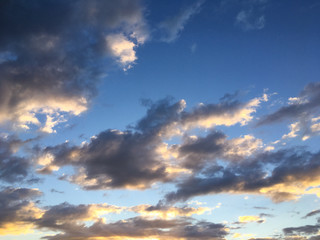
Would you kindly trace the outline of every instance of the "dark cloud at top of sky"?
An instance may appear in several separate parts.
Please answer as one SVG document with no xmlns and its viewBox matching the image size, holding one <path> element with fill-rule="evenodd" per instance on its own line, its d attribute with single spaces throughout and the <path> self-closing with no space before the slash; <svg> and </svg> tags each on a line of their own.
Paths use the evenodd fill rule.
<svg viewBox="0 0 320 240">
<path fill-rule="evenodd" d="M 97 80 L 105 74 L 106 69 L 110 68 L 113 56 L 124 68 L 135 60 L 135 56 L 129 60 L 122 56 L 129 51 L 134 55 L 133 47 L 145 40 L 147 35 L 144 22 L 142 8 L 139 0 L 119 0 L 113 1 L 56 0 L 31 1 L 20 0 L 14 1 L 9 0 L 1 2 L 0 15 L 0 53 L 1 57 L 0 66 L 0 123 L 11 121 L 19 127 L 27 128 L 30 123 L 38 125 L 40 124 L 34 113 L 42 113 L 50 116 L 59 119 L 52 111 L 60 111 L 77 115 L 86 110 L 91 97 L 95 94 L 95 87 Z M 115 52 L 115 45 L 120 43 L 128 48 L 120 52 Z M 42 128 L 48 133 L 53 129 Z"/>
<path fill-rule="evenodd" d="M 290 104 L 281 108 L 273 113 L 263 117 L 258 121 L 257 126 L 259 126 L 278 122 L 286 119 L 293 120 L 299 119 L 299 118 L 314 114 L 319 110 L 320 104 L 320 83 L 309 83 L 304 89 L 297 98 L 290 98 Z"/>
</svg>

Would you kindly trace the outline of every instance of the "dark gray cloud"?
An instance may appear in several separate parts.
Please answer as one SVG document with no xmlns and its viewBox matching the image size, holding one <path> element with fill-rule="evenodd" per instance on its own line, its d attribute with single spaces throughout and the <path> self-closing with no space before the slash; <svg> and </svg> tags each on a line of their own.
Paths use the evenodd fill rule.
<svg viewBox="0 0 320 240">
<path fill-rule="evenodd" d="M 65 191 L 60 191 L 53 188 L 49 191 L 52 193 L 58 193 L 63 194 L 64 192 Z"/>
<path fill-rule="evenodd" d="M 284 120 L 296 120 L 300 118 L 304 118 L 307 116 L 315 114 L 319 111 L 320 103 L 320 83 L 318 82 L 316 83 L 311 83 L 307 85 L 297 98 L 291 98 L 291 103 L 287 106 L 285 106 L 273 113 L 263 117 L 258 121 L 257 126 L 259 126 L 278 122 Z"/>
<path fill-rule="evenodd" d="M 295 199 L 304 192 L 303 186 L 306 189 L 314 180 L 318 176 L 320 169 L 319 159 L 320 153 L 312 153 L 304 150 L 292 149 L 284 149 L 276 152 L 266 152 L 252 156 L 244 161 L 236 162 L 232 162 L 224 166 L 217 165 L 212 171 L 200 172 L 196 173 L 191 177 L 182 182 L 177 185 L 177 190 L 166 195 L 166 200 L 170 202 L 175 201 L 183 201 L 194 196 L 219 193 L 243 193 L 264 194 L 276 202 Z M 302 186 L 294 192 L 290 192 L 286 191 L 286 187 L 296 182 L 303 183 L 306 185 Z M 280 183 L 284 187 L 278 187 Z"/>
<path fill-rule="evenodd" d="M 320 225 L 304 225 L 306 226 L 294 227 L 284 228 L 283 230 L 284 234 L 289 235 L 297 235 L 295 234 L 302 235 L 300 234 L 307 235 L 316 234 L 319 230 L 320 229 Z"/>
<path fill-rule="evenodd" d="M 59 225 L 57 229 L 53 225 L 51 230 L 63 230 L 65 233 L 44 237 L 51 240 L 67 239 L 84 239 L 82 240 L 91 239 L 97 237 L 130 237 L 135 238 L 152 237 L 156 237 L 160 239 L 201 239 L 222 240 L 228 234 L 224 227 L 224 225 L 207 222 L 199 222 L 193 223 L 188 219 L 168 220 L 150 219 L 146 219 L 139 217 L 128 219 L 125 220 L 107 224 L 97 220 L 93 225 L 86 227 L 83 225 Z"/>
<path fill-rule="evenodd" d="M 195 108 L 190 113 L 183 110 L 186 104 L 184 100 L 173 102 L 168 98 L 153 103 L 145 99 L 144 103 L 148 108 L 146 116 L 139 120 L 135 126 L 130 126 L 126 131 L 113 130 L 109 129 L 93 137 L 90 142 L 79 146 L 72 146 L 68 143 L 46 148 L 39 151 L 39 164 L 44 166 L 37 172 L 47 174 L 60 167 L 68 165 L 74 166 L 77 172 L 74 176 L 63 176 L 62 178 L 81 185 L 86 189 L 129 188 L 146 188 L 157 182 L 163 182 L 172 181 L 178 174 L 167 170 L 172 167 L 182 167 L 167 161 L 158 150 L 162 145 L 164 139 L 179 134 L 189 128 L 190 124 L 195 127 L 201 127 L 198 122 L 210 117 L 217 118 L 218 124 L 224 124 L 219 122 L 222 117 L 231 118 L 231 125 L 243 120 L 239 115 L 249 118 L 250 112 L 254 111 L 251 107 L 257 105 L 261 99 L 255 99 L 247 103 L 229 102 L 207 105 L 203 104 Z M 185 141 L 182 145 L 172 146 L 172 150 L 178 151 L 183 167 L 194 168 L 201 168 L 204 162 L 214 159 L 214 155 L 218 156 L 232 149 L 234 153 L 227 155 L 230 159 L 240 155 L 241 149 L 253 143 L 252 138 L 236 140 L 239 142 L 227 141 L 222 142 L 226 137 L 223 133 L 212 131 L 210 135 L 192 142 Z M 241 114 L 244 108 L 245 114 Z"/>
<path fill-rule="evenodd" d="M 32 164 L 30 160 L 26 158 L 15 155 L 15 153 L 22 145 L 26 144 L 29 140 L 23 141 L 14 136 L 6 136 L 4 137 L 0 137 L 0 180 L 10 183 L 25 180 L 29 173 L 30 168 Z"/>
<path fill-rule="evenodd" d="M 183 166 L 190 169 L 199 169 L 203 168 L 207 160 L 212 161 L 218 157 L 222 156 L 224 150 L 226 150 L 226 143 L 225 141 L 227 136 L 220 132 L 213 131 L 204 137 L 200 137 L 193 141 L 187 138 L 185 140 L 178 149 L 179 153 L 179 158 L 183 159 Z"/>
<path fill-rule="evenodd" d="M 320 210 L 315 210 L 313 211 L 312 211 L 306 214 L 303 218 L 311 217 L 312 216 L 316 215 L 320 213 Z"/>
<path fill-rule="evenodd" d="M 31 200 L 41 195 L 40 191 L 34 189 L 18 188 L 11 188 L 7 188 L 1 189 L 0 194 L 0 207 L 1 211 L 0 218 L 0 227 L 5 227 L 5 225 L 9 223 L 14 224 L 17 222 L 24 223 L 30 223 L 36 220 L 39 216 L 38 214 L 39 210 L 33 204 Z"/>
<path fill-rule="evenodd" d="M 121 65 L 121 52 L 117 55 L 113 51 L 113 42 L 108 42 L 108 38 L 112 40 L 118 37 L 125 43 L 133 41 L 135 46 L 146 37 L 142 8 L 139 0 L 92 1 L 74 0 L 65 1 L 61 0 L 54 1 L 50 0 L 37 1 L 16 0 L 1 1 L 0 16 L 0 110 L 0 122 L 14 122 L 17 126 L 26 128 L 30 123 L 39 125 L 38 120 L 34 113 L 50 114 L 56 120 L 61 120 L 58 116 L 51 113 L 48 109 L 78 115 L 87 108 L 91 98 L 95 93 L 95 86 L 98 80 L 115 61 L 111 60 L 114 56 Z M 53 130 L 43 126 L 43 130 L 49 132 Z"/>
<path fill-rule="evenodd" d="M 170 104 L 166 99 L 150 106 L 146 117 L 141 119 L 137 124 L 134 131 L 127 130 L 123 132 L 116 130 L 107 130 L 92 138 L 89 143 L 82 146 L 71 146 L 67 143 L 52 147 L 48 147 L 40 153 L 45 156 L 48 154 L 54 156 L 54 161 L 40 170 L 41 173 L 50 173 L 52 165 L 58 166 L 71 165 L 75 167 L 78 171 L 76 175 L 70 177 L 69 180 L 79 184 L 88 189 L 125 188 L 125 187 L 144 188 L 150 187 L 151 183 L 168 181 L 173 178 L 166 170 L 167 165 L 156 152 L 157 147 L 162 143 L 161 134 L 176 118 L 181 110 L 181 102 Z"/>
</svg>

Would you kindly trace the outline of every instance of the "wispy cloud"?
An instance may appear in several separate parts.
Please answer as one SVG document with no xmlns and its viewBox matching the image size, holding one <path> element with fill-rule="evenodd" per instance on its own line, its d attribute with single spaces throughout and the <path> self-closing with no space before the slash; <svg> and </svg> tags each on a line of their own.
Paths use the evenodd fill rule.
<svg viewBox="0 0 320 240">
<path fill-rule="evenodd" d="M 180 13 L 175 16 L 167 18 L 162 22 L 159 24 L 159 28 L 162 32 L 163 36 L 161 38 L 162 41 L 170 43 L 171 42 L 175 41 L 180 35 L 188 21 L 195 15 L 199 13 L 201 9 L 201 6 L 204 4 L 205 0 L 197 0 L 196 3 L 180 11 Z"/>
</svg>

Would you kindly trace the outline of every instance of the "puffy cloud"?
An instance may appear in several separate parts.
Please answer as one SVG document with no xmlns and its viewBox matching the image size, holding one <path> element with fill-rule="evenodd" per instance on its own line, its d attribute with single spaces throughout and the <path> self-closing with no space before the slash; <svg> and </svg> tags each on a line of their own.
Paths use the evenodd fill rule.
<svg viewBox="0 0 320 240">
<path fill-rule="evenodd" d="M 97 221 L 89 227 L 82 225 L 75 225 L 69 226 L 63 229 L 64 233 L 45 237 L 46 239 L 53 240 L 65 239 L 66 240 L 76 239 L 87 240 L 103 238 L 104 239 L 157 239 L 162 240 L 166 239 L 173 240 L 202 239 L 209 240 L 222 240 L 228 233 L 227 229 L 221 224 L 216 224 L 202 221 L 193 223 L 188 219 L 166 220 L 162 220 L 156 219 L 152 220 L 138 217 L 111 223 L 105 223 L 101 221 Z"/>
<path fill-rule="evenodd" d="M 176 145 L 175 149 L 178 153 L 178 158 L 183 161 L 183 166 L 194 170 L 198 169 L 199 170 L 206 166 L 209 163 L 214 164 L 216 159 L 223 159 L 226 161 L 240 161 L 262 149 L 262 141 L 259 139 L 257 139 L 250 135 L 246 135 L 238 138 L 228 139 L 226 135 L 221 132 L 215 131 L 211 131 L 207 136 L 203 137 L 186 137 L 184 142 L 180 146 Z"/>
<path fill-rule="evenodd" d="M 19 149 L 22 146 L 31 141 L 31 139 L 23 141 L 14 136 L 4 135 L 0 137 L 0 180 L 11 183 L 24 180 L 28 176 L 30 168 L 32 164 L 27 158 L 16 155 L 15 154 Z"/>
<path fill-rule="evenodd" d="M 196 213 L 200 214 L 208 210 L 204 208 L 196 208 L 185 207 L 181 208 L 175 207 L 141 205 L 133 207 L 122 207 L 105 204 L 87 204 L 73 205 L 65 202 L 58 205 L 47 207 L 43 209 L 38 208 L 31 200 L 41 195 L 41 192 L 35 189 L 29 189 L 21 188 L 17 189 L 11 188 L 5 188 L 0 193 L 1 216 L 0 217 L 0 235 L 5 235 L 12 234 L 17 235 L 31 232 L 36 229 L 45 230 L 56 231 L 61 232 L 55 235 L 44 236 L 45 239 L 81 239 L 85 240 L 98 239 L 169 239 L 173 240 L 192 239 L 223 239 L 228 233 L 228 229 L 223 225 L 204 221 L 198 222 L 191 218 L 181 217 L 182 216 L 189 216 Z M 143 215 L 148 211 L 155 211 L 165 214 L 164 220 L 159 214 L 156 218 L 142 217 L 136 217 L 108 223 L 103 216 L 112 213 L 119 213 L 123 211 L 134 211 Z M 176 213 L 170 219 L 166 219 L 170 211 Z"/>
<path fill-rule="evenodd" d="M 14 234 L 15 235 L 32 232 L 35 226 L 34 223 L 37 219 L 41 218 L 43 214 L 43 210 L 40 209 L 30 200 L 41 195 L 41 192 L 36 189 L 16 188 L 5 188 L 0 191 L 0 206 L 1 210 L 0 221 L 0 235 Z"/>
<path fill-rule="evenodd" d="M 65 230 L 71 228 L 77 227 L 80 223 L 88 221 L 100 221 L 105 220 L 101 216 L 105 214 L 112 213 L 117 213 L 121 212 L 124 208 L 112 205 L 104 204 L 95 204 L 83 205 L 85 204 L 77 205 L 72 205 L 65 202 L 58 205 L 52 206 L 46 211 L 44 213 L 42 217 L 38 219 L 36 223 L 38 228 L 44 228 L 58 230 Z"/>
<path fill-rule="evenodd" d="M 165 42 L 172 42 L 176 40 L 179 36 L 183 30 L 185 26 L 192 16 L 193 16 L 199 13 L 201 9 L 202 4 L 206 1 L 204 0 L 197 0 L 195 3 L 187 8 L 183 9 L 178 15 L 165 19 L 164 21 L 159 24 L 159 27 L 162 32 L 163 36 L 162 36 L 161 40 Z"/>
<path fill-rule="evenodd" d="M 95 86 L 98 81 L 112 65 L 113 58 L 119 60 L 123 68 L 127 68 L 136 58 L 133 48 L 144 42 L 147 37 L 146 25 L 143 16 L 143 10 L 139 0 L 101 1 L 94 0 L 90 1 L 77 0 L 72 2 L 45 0 L 40 2 L 32 0 L 28 1 L 21 0 L 15 1 L 8 1 L 3 3 L 0 12 L 1 17 L 0 62 L 0 124 L 9 123 L 15 127 L 28 129 L 33 124 L 41 131 L 49 133 L 55 132 L 54 127 L 65 120 L 68 115 L 78 115 L 87 110 L 91 98 L 95 93 Z M 39 115 L 43 115 L 46 119 L 43 123 Z"/>
<path fill-rule="evenodd" d="M 304 225 L 306 226 L 294 227 L 284 228 L 283 231 L 286 235 L 296 235 L 296 234 L 300 235 L 302 234 L 309 235 L 318 233 L 318 232 L 320 229 L 320 225 Z"/>
<path fill-rule="evenodd" d="M 257 154 L 243 161 L 237 162 L 232 162 L 224 166 L 216 164 L 211 167 L 199 172 L 203 174 L 198 176 L 196 174 L 177 184 L 177 190 L 166 195 L 166 200 L 170 202 L 185 200 L 194 196 L 200 195 L 220 193 L 243 193 L 262 194 L 271 198 L 274 202 L 278 202 L 296 199 L 303 194 L 317 194 L 319 197 L 319 190 L 317 187 L 320 181 L 319 176 L 320 167 L 319 162 L 320 153 L 312 153 L 304 150 L 285 149 L 275 152 L 266 152 Z"/>
<path fill-rule="evenodd" d="M 231 126 L 240 123 L 241 125 L 245 125 L 253 119 L 252 114 L 256 112 L 257 107 L 262 103 L 260 102 L 268 101 L 268 97 L 266 93 L 262 97 L 251 99 L 250 101 L 243 103 L 237 101 L 233 101 L 227 100 L 228 101 L 223 101 L 217 104 L 199 104 L 199 106 L 189 113 L 186 113 L 182 118 L 182 124 L 186 127 L 191 128 L 198 127 L 209 128 L 217 126 Z"/>
<path fill-rule="evenodd" d="M 118 60 L 118 62 L 124 66 L 124 70 L 128 70 L 127 69 L 132 67 L 133 66 L 129 64 L 132 64 L 137 59 L 135 50 L 133 49 L 137 46 L 136 45 L 135 43 L 129 40 L 122 34 L 111 34 L 106 37 L 106 40 L 109 48 L 111 49 L 112 53 Z"/>
<path fill-rule="evenodd" d="M 161 135 L 165 130 L 179 115 L 182 103 L 181 101 L 171 104 L 166 99 L 150 106 L 146 117 L 142 118 L 137 124 L 134 131 L 107 130 L 99 134 L 91 139 L 90 143 L 79 146 L 70 146 L 68 142 L 54 147 L 48 147 L 42 151 L 38 159 L 38 163 L 43 166 L 38 172 L 49 173 L 54 170 L 58 170 L 60 166 L 70 165 L 74 166 L 77 170 L 76 174 L 68 178 L 68 180 L 76 183 L 87 189 L 129 188 L 135 188 L 142 189 L 150 187 L 154 182 L 166 182 L 173 179 L 178 173 L 170 162 L 165 161 L 159 149 L 162 143 Z"/>
<path fill-rule="evenodd" d="M 161 100 L 155 103 L 143 102 L 149 106 L 146 116 L 139 120 L 136 125 L 125 131 L 113 130 L 109 129 L 92 138 L 89 143 L 78 146 L 72 146 L 68 143 L 46 148 L 41 151 L 38 156 L 38 164 L 42 166 L 37 172 L 47 174 L 58 169 L 63 166 L 70 165 L 74 167 L 76 171 L 74 175 L 61 177 L 89 189 L 128 188 L 145 189 L 157 182 L 168 182 L 185 173 L 190 174 L 185 167 L 189 168 L 188 159 L 196 158 L 201 150 L 204 158 L 211 158 L 215 148 L 221 156 L 231 159 L 239 157 L 243 158 L 260 148 L 261 141 L 249 135 L 229 140 L 221 133 L 214 133 L 203 139 L 199 138 L 196 142 L 184 143 L 180 146 L 176 145 L 169 146 L 164 143 L 164 139 L 181 134 L 188 128 L 192 127 L 199 127 L 198 122 L 204 118 L 211 117 L 222 119 L 223 116 L 232 118 L 232 124 L 241 121 L 248 121 L 252 118 L 251 114 L 260 103 L 266 100 L 266 96 L 251 100 L 246 104 L 235 103 L 231 104 L 226 103 L 208 106 L 209 111 L 204 110 L 202 106 L 189 112 L 184 111 L 186 103 L 182 100 L 173 103 L 168 99 Z M 174 159 L 181 159 L 184 158 L 184 166 Z"/>
</svg>

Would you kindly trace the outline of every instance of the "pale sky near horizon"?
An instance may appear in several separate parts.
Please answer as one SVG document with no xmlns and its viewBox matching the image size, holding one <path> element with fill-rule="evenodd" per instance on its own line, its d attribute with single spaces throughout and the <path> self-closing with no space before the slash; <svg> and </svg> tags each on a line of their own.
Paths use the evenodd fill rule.
<svg viewBox="0 0 320 240">
<path fill-rule="evenodd" d="M 119 0 L 4 0 L 0 2 L 0 240 L 100 240 L 133 239 L 176 240 L 229 240 L 238 239 L 265 240 L 320 240 L 320 66 L 320 2 L 316 0 L 187 0 L 181 1 Z"/>
</svg>

